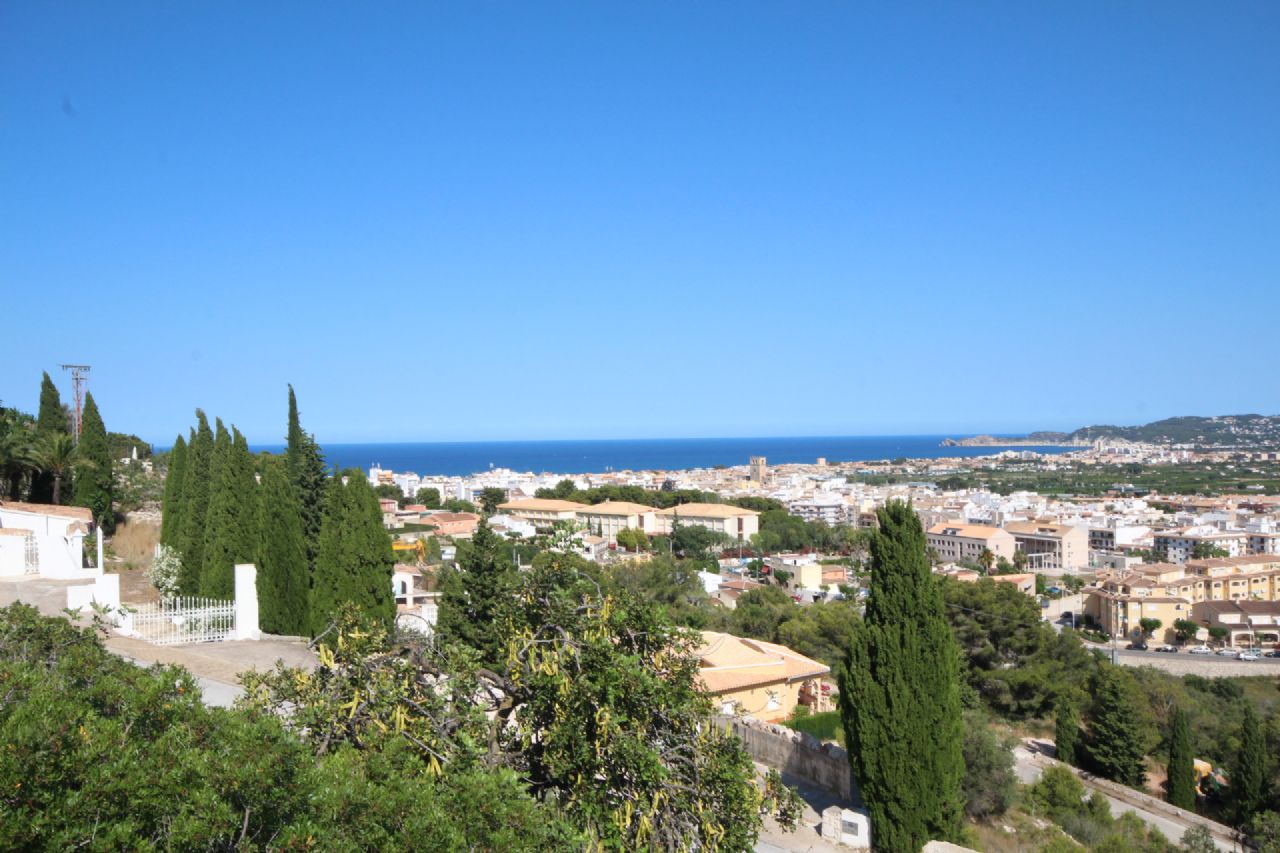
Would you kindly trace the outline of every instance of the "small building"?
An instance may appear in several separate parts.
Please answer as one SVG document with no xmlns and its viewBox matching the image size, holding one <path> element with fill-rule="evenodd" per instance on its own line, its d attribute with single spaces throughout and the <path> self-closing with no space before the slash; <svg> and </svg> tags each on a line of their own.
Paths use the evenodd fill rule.
<svg viewBox="0 0 1280 853">
<path fill-rule="evenodd" d="M 722 713 L 749 716 L 770 723 L 790 718 L 798 705 L 804 705 L 814 712 L 829 710 L 830 700 L 822 689 L 822 678 L 831 672 L 828 666 L 798 654 L 784 646 L 722 633 L 703 631 L 701 644 L 696 651 L 699 661 L 698 681 L 714 697 Z"/>
<path fill-rule="evenodd" d="M 426 514 L 421 517 L 421 522 L 434 528 L 436 535 L 468 537 L 474 532 L 479 523 L 481 517 L 476 513 L 439 511 Z"/>
<path fill-rule="evenodd" d="M 101 573 L 101 569 L 84 569 L 83 541 L 93 525 L 92 512 L 88 508 L 3 501 L 0 505 L 0 576 L 10 577 L 37 574 L 47 578 L 60 579 L 88 578 Z"/>
<path fill-rule="evenodd" d="M 1080 571 L 1088 568 L 1089 554 L 1089 534 L 1086 528 L 1049 522 L 1030 521 L 1007 523 L 1004 529 L 1013 536 L 1017 550 L 1027 555 L 1027 567 L 1034 570 L 1051 570 Z"/>
</svg>

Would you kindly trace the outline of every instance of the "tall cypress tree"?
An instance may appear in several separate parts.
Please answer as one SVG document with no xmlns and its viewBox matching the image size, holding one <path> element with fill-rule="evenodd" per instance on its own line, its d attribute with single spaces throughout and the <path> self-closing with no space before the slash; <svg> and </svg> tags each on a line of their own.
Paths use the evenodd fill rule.
<svg viewBox="0 0 1280 853">
<path fill-rule="evenodd" d="M 1170 741 L 1167 775 L 1167 799 L 1170 804 L 1188 810 L 1194 810 L 1196 802 L 1196 783 L 1194 769 L 1194 759 L 1188 719 L 1185 711 L 1177 709 L 1174 716 Z"/>
<path fill-rule="evenodd" d="M 178 435 L 170 452 L 162 506 L 161 543 L 171 548 L 177 546 L 178 531 L 182 531 L 182 496 L 186 466 L 187 446 L 184 436 Z"/>
<path fill-rule="evenodd" d="M 200 594 L 205 523 L 210 495 L 210 480 L 214 443 L 214 436 L 204 411 L 196 409 L 197 424 L 189 440 L 184 478 L 181 533 L 175 531 L 182 555 L 182 571 L 179 582 L 179 590 L 186 595 Z"/>
<path fill-rule="evenodd" d="M 258 499 L 253 460 L 243 436 L 236 429 L 232 437 L 218 420 L 216 432 L 211 492 L 206 520 L 200 592 L 209 597 L 228 599 L 234 595 L 234 564 L 254 561 L 257 551 Z"/>
<path fill-rule="evenodd" d="M 324 463 L 319 447 L 312 436 L 301 428 L 295 392 L 290 384 L 288 398 L 288 426 L 286 460 L 289 476 L 295 490 L 303 523 L 304 538 L 309 568 L 314 572 L 324 510 L 327 482 Z"/>
<path fill-rule="evenodd" d="M 1142 786 L 1145 775 L 1143 737 L 1131 677 L 1117 666 L 1103 665 L 1095 678 L 1093 691 L 1094 701 L 1091 715 L 1089 757 L 1102 775 L 1120 783 L 1135 787 Z"/>
<path fill-rule="evenodd" d="M 1246 702 L 1239 739 L 1239 748 L 1229 768 L 1229 783 L 1232 816 L 1237 826 L 1243 826 L 1262 810 L 1267 798 L 1267 781 L 1269 777 L 1269 759 L 1259 719 L 1252 705 Z"/>
<path fill-rule="evenodd" d="M 855 633 L 840 673 L 840 707 L 852 765 L 875 830 L 876 850 L 915 853 L 930 839 L 955 839 L 961 832 L 963 759 L 963 736 L 959 686 L 960 654 L 945 616 L 942 592 L 930 570 L 922 527 L 911 505 L 894 500 L 878 511 L 879 529 L 871 539 L 871 586 L 865 617 Z"/>
<path fill-rule="evenodd" d="M 444 569 L 441 580 L 442 594 L 435 633 L 442 639 L 461 643 L 479 651 L 485 663 L 492 666 L 500 662 L 505 641 L 501 624 L 502 611 L 514 587 L 515 571 L 498 537 L 491 529 L 486 520 L 482 519 L 469 542 L 461 546 L 457 569 Z"/>
<path fill-rule="evenodd" d="M 383 527 L 381 511 L 377 499 L 362 472 L 352 469 L 329 482 L 312 590 L 311 613 L 312 634 L 317 634 L 326 628 L 340 606 L 346 603 L 354 604 L 367 615 L 383 621 L 389 626 L 396 616 L 391 577 L 395 562 L 390 537 Z"/>
<path fill-rule="evenodd" d="M 310 581 L 300 509 L 284 463 L 276 460 L 269 460 L 262 475 L 259 530 L 260 542 L 258 553 L 258 592 L 262 628 L 268 632 L 285 635 L 305 635 L 310 629 L 309 615 Z"/>
<path fill-rule="evenodd" d="M 1078 715 L 1074 704 L 1069 697 L 1064 695 L 1058 697 L 1054 707 L 1055 719 L 1055 735 L 1056 755 L 1059 760 L 1068 764 L 1074 765 L 1078 763 L 1079 723 Z"/>
<path fill-rule="evenodd" d="M 47 442 L 51 435 L 59 433 L 70 434 L 70 428 L 66 410 L 62 404 L 58 390 L 47 372 L 43 372 L 39 402 L 39 409 L 36 430 L 38 440 Z M 31 501 L 39 503 L 53 503 L 54 477 L 50 472 L 41 471 L 33 475 L 31 483 Z"/>
<path fill-rule="evenodd" d="M 102 532 L 108 535 L 114 531 L 115 525 L 113 505 L 113 481 L 112 463 L 106 429 L 93 396 L 86 394 L 78 452 L 83 464 L 74 479 L 74 504 L 90 509 Z"/>
</svg>

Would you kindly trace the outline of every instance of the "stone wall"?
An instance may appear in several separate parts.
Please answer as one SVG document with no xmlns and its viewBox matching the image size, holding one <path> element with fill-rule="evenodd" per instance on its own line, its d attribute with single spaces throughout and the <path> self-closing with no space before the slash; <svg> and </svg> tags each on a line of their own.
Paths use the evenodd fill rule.
<svg viewBox="0 0 1280 853">
<path fill-rule="evenodd" d="M 842 798 L 846 803 L 860 804 L 846 751 L 835 743 L 824 743 L 811 735 L 779 725 L 761 722 L 750 717 L 733 717 L 717 715 L 716 719 L 743 741 L 746 749 L 755 761 L 780 771 L 808 781 Z"/>
</svg>

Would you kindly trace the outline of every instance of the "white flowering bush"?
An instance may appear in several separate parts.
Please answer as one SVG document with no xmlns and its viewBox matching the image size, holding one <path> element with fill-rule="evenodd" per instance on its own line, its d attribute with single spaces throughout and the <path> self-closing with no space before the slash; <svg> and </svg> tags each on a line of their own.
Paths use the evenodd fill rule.
<svg viewBox="0 0 1280 853">
<path fill-rule="evenodd" d="M 182 566 L 181 557 L 175 549 L 162 545 L 158 547 L 157 552 L 147 572 L 148 579 L 164 598 L 175 597 L 178 593 L 178 581 Z"/>
</svg>

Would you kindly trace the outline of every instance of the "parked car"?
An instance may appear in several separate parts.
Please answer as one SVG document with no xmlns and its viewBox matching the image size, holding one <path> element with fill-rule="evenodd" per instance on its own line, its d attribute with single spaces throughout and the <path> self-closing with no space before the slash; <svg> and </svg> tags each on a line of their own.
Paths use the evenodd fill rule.
<svg viewBox="0 0 1280 853">
<path fill-rule="evenodd" d="M 1160 653 L 1178 653 L 1178 648 L 1174 646 L 1170 645 L 1162 645 L 1157 647 L 1154 651 Z"/>
<path fill-rule="evenodd" d="M 1189 649 L 1187 653 L 1198 655 L 1210 655 L 1213 653 L 1212 649 L 1204 645 L 1199 645 Z"/>
<path fill-rule="evenodd" d="M 1238 652 L 1237 659 L 1243 661 L 1259 661 L 1259 655 L 1255 652 L 1248 650 Z"/>
<path fill-rule="evenodd" d="M 1265 656 L 1271 658 L 1280 658 L 1280 649 L 1275 649 L 1265 653 Z"/>
<path fill-rule="evenodd" d="M 1229 647 L 1220 649 L 1217 653 L 1219 656 L 1230 657 L 1236 657 L 1238 654 L 1238 650 Z"/>
<path fill-rule="evenodd" d="M 1134 641 L 1127 644 L 1126 649 L 1131 650 L 1148 651 L 1148 645 L 1142 641 Z"/>
</svg>

